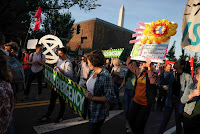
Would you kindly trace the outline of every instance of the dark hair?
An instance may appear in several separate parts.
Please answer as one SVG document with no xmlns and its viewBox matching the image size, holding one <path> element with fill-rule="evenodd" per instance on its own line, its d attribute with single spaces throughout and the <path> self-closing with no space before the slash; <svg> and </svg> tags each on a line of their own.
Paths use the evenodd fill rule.
<svg viewBox="0 0 200 134">
<path fill-rule="evenodd" d="M 5 37 L 0 31 L 0 46 L 2 46 L 5 42 Z"/>
<path fill-rule="evenodd" d="M 94 51 L 93 51 L 88 54 L 87 55 L 88 60 L 89 60 L 94 67 L 102 67 L 104 65 L 105 59 L 105 58 L 103 54 L 100 50 L 96 50 Z"/>
<path fill-rule="evenodd" d="M 10 46 L 11 48 L 12 49 L 16 52 L 18 52 L 18 44 L 15 42 L 8 42 L 10 43 L 6 43 L 5 46 Z"/>
<path fill-rule="evenodd" d="M 2 80 L 10 83 L 12 81 L 12 77 L 9 73 L 8 68 L 7 56 L 1 55 L 0 56 L 0 67 L 1 65 L 0 72 L 0 79 Z"/>
<path fill-rule="evenodd" d="M 170 63 L 169 62 L 166 66 L 170 65 L 171 66 L 173 65 Z"/>
<path fill-rule="evenodd" d="M 38 44 L 37 43 L 36 48 L 42 47 L 42 44 Z"/>
<path fill-rule="evenodd" d="M 184 65 L 183 70 L 184 74 L 185 73 L 191 74 L 191 67 L 189 61 L 181 60 L 180 59 L 180 64 L 183 65 Z"/>
<path fill-rule="evenodd" d="M 60 51 L 64 53 L 65 54 L 67 54 L 67 49 L 64 47 L 60 48 L 57 50 Z"/>
</svg>

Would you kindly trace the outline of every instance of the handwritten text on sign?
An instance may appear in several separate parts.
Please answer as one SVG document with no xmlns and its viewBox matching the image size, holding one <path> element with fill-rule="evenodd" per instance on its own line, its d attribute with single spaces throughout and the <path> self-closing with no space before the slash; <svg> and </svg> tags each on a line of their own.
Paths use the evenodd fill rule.
<svg viewBox="0 0 200 134">
<path fill-rule="evenodd" d="M 135 60 L 146 61 L 144 60 L 149 59 L 153 62 L 163 62 L 163 61 L 165 58 L 167 52 L 168 46 L 168 44 L 135 44 L 133 49 L 131 53 L 131 59 Z"/>
</svg>

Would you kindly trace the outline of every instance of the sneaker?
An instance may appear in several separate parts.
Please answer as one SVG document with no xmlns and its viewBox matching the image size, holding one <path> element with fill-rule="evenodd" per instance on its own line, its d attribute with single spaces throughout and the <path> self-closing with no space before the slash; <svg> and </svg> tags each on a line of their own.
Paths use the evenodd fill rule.
<svg viewBox="0 0 200 134">
<path fill-rule="evenodd" d="M 24 95 L 21 100 L 22 101 L 28 100 L 30 98 L 28 96 Z"/>
<path fill-rule="evenodd" d="M 58 123 L 62 121 L 64 119 L 62 118 L 56 118 L 54 121 L 54 123 Z"/>
<path fill-rule="evenodd" d="M 40 120 L 42 121 L 46 121 L 50 119 L 52 117 L 50 116 L 45 116 L 47 115 L 43 116 Z"/>
</svg>

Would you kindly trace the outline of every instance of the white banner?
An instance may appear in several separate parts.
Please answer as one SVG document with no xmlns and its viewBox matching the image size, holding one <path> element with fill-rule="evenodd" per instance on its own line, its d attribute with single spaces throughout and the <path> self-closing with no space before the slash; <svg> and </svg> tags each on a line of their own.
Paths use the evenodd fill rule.
<svg viewBox="0 0 200 134">
<path fill-rule="evenodd" d="M 29 39 L 27 43 L 27 49 L 36 49 L 36 44 L 37 46 L 38 39 Z"/>
<path fill-rule="evenodd" d="M 200 7 L 199 2 L 200 4 L 200 0 L 188 0 L 183 17 L 182 24 L 182 39 L 181 46 L 186 49 L 195 52 L 200 52 L 200 29 L 199 31 L 200 25 Z"/>
</svg>

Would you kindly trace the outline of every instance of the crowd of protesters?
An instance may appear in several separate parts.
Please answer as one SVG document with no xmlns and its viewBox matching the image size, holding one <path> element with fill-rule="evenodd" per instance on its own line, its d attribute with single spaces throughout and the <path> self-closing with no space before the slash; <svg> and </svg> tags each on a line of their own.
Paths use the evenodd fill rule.
<svg viewBox="0 0 200 134">
<path fill-rule="evenodd" d="M 165 132 L 173 112 L 175 109 L 175 115 L 176 133 L 179 134 L 185 133 L 185 134 L 198 132 L 200 123 L 200 99 L 199 101 L 200 92 L 198 83 L 200 68 L 196 68 L 194 78 L 191 77 L 191 70 L 189 62 L 184 59 L 177 60 L 174 65 L 174 70 L 172 70 L 172 65 L 168 64 L 165 66 L 158 62 L 157 66 L 148 59 L 145 61 L 135 61 L 128 57 L 126 63 L 126 67 L 122 67 L 121 61 L 117 58 L 105 59 L 105 58 L 101 51 L 97 50 L 91 52 L 81 57 L 80 62 L 75 59 L 71 61 L 67 54 L 67 49 L 64 47 L 58 49 L 58 54 L 59 58 L 54 68 L 58 72 L 71 79 L 74 77 L 78 78 L 76 82 L 82 87 L 87 90 L 85 96 L 89 105 L 88 106 L 87 113 L 89 121 L 88 134 L 101 134 L 101 128 L 106 118 L 109 114 L 109 111 L 115 108 L 122 109 L 123 105 L 125 115 L 127 132 L 132 132 L 135 134 L 144 134 L 146 124 L 151 112 L 152 112 L 157 108 L 158 112 L 163 112 L 162 120 L 157 134 L 162 134 Z M 14 106 L 19 91 L 24 91 L 24 95 L 21 101 L 29 99 L 30 90 L 32 81 L 37 77 L 38 83 L 38 93 L 34 100 L 40 100 L 42 92 L 43 68 L 46 60 L 45 55 L 42 54 L 43 50 L 43 46 L 41 44 L 37 44 L 35 53 L 31 53 L 27 50 L 23 50 L 23 55 L 21 60 L 17 55 L 19 50 L 17 43 L 13 42 L 5 43 L 5 36 L 0 32 L 0 118 L 0 134 L 6 133 L 10 134 L 14 134 L 14 121 L 13 116 Z M 56 99 L 59 98 L 60 106 L 60 111 L 54 122 L 58 123 L 63 120 L 63 116 L 66 108 L 65 100 L 52 88 L 50 96 L 50 103 L 46 113 L 40 120 L 42 121 L 46 121 L 50 119 L 55 107 Z M 123 102 L 120 98 L 119 92 L 124 89 Z"/>
</svg>

